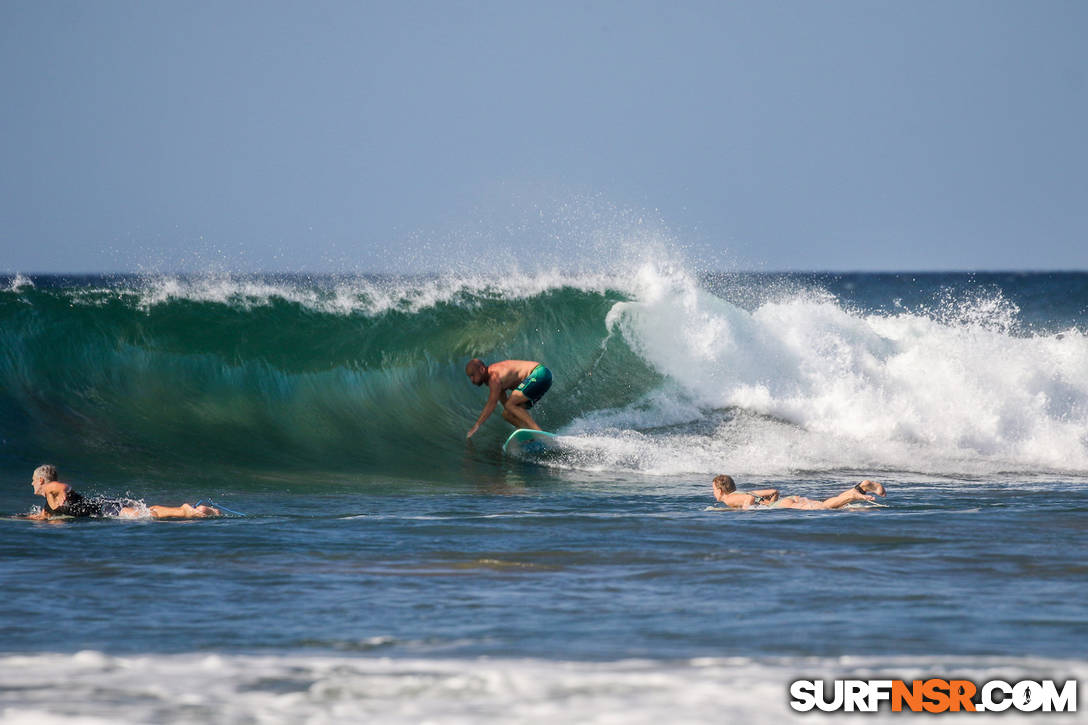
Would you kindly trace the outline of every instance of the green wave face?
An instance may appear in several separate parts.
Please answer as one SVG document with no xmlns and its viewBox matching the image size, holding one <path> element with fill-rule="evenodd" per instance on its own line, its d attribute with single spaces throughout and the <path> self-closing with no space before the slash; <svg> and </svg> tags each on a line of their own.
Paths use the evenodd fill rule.
<svg viewBox="0 0 1088 725">
<path fill-rule="evenodd" d="M 174 481 L 179 475 L 227 480 L 236 473 L 287 476 L 298 482 L 329 472 L 344 478 L 474 481 L 509 470 L 499 450 L 511 427 L 496 414 L 467 445 L 464 437 L 487 399 L 463 374 L 466 360 L 534 359 L 549 365 L 555 384 L 532 414 L 541 425 L 566 437 L 564 459 L 547 465 L 595 472 L 704 478 L 717 471 L 770 475 L 800 471 L 906 471 L 981 476 L 996 472 L 1088 472 L 1088 334 L 1083 326 L 1088 284 L 1086 275 L 938 276 L 924 278 L 871 275 L 811 280 L 801 277 L 699 278 L 676 266 L 649 264 L 609 276 L 512 275 L 508 278 L 409 277 L 72 279 L 0 280 L 0 466 L 13 473 L 49 460 L 68 470 Z"/>
<path fill-rule="evenodd" d="M 547 363 L 556 377 L 553 389 L 534 413 L 546 428 L 557 429 L 585 411 L 624 405 L 644 394 L 659 379 L 618 336 L 610 337 L 604 320 L 621 293 L 564 286 L 515 293 L 487 285 L 443 287 L 437 280 L 281 280 L 251 289 L 233 282 L 216 293 L 201 286 L 170 290 L 126 280 L 48 281 L 0 292 L 0 434 L 7 464 L 32 466 L 43 460 L 117 469 L 229 467 L 243 470 L 334 469 L 435 464 L 434 455 L 458 461 L 465 453 L 464 435 L 487 400 L 485 392 L 471 385 L 463 370 L 468 359 L 532 358 Z M 496 413 L 479 438 L 497 446 L 508 427 Z"/>
</svg>

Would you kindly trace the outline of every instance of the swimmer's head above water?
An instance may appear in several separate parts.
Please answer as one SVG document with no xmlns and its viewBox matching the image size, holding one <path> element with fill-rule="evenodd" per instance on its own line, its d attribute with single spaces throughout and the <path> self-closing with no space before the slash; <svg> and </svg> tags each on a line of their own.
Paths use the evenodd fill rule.
<svg viewBox="0 0 1088 725">
<path fill-rule="evenodd" d="M 33 471 L 31 484 L 34 487 L 35 493 L 39 493 L 40 487 L 46 484 L 59 481 L 59 475 L 56 466 L 49 464 L 42 464 Z"/>
<path fill-rule="evenodd" d="M 714 490 L 722 495 L 732 493 L 737 489 L 734 481 L 731 476 L 723 474 L 714 477 L 713 482 Z"/>
</svg>

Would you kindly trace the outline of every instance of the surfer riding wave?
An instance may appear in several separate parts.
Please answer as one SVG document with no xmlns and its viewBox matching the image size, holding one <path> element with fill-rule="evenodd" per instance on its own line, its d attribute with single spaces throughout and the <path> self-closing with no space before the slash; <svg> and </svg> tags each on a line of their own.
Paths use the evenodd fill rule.
<svg viewBox="0 0 1088 725">
<path fill-rule="evenodd" d="M 480 358 L 474 358 L 466 364 L 465 373 L 476 386 L 489 386 L 489 397 L 480 416 L 465 437 L 470 439 L 501 402 L 503 406 L 502 417 L 516 428 L 541 429 L 527 411 L 548 391 L 552 383 L 552 375 L 549 369 L 538 361 L 506 360 L 487 365 Z"/>
</svg>

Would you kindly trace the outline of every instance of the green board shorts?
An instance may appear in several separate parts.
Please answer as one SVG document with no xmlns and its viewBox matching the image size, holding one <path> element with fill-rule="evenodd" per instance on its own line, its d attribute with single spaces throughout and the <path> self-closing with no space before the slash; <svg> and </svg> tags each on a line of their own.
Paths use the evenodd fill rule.
<svg viewBox="0 0 1088 725">
<path fill-rule="evenodd" d="M 530 408 L 537 403 L 542 396 L 550 389 L 552 382 L 552 374 L 550 370 L 543 365 L 539 365 L 514 389 L 523 393 L 530 400 L 525 408 Z"/>
</svg>

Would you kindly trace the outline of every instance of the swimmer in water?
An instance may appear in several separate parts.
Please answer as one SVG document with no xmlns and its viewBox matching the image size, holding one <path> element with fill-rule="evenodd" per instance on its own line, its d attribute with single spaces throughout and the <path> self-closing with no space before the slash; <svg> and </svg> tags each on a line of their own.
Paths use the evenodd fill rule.
<svg viewBox="0 0 1088 725">
<path fill-rule="evenodd" d="M 713 478 L 713 489 L 716 500 L 730 508 L 745 509 L 754 507 L 781 508 L 812 510 L 824 510 L 840 508 L 850 503 L 863 501 L 875 502 L 874 496 L 886 496 L 884 485 L 867 479 L 839 494 L 821 501 L 795 495 L 781 497 L 778 489 L 765 489 L 748 492 L 738 492 L 733 478 L 723 474 Z"/>
<path fill-rule="evenodd" d="M 41 511 L 24 517 L 33 520 L 46 520 L 61 517 L 85 518 L 90 517 L 113 517 L 130 519 L 139 518 L 142 512 L 134 501 L 122 499 L 90 499 L 78 493 L 68 485 L 59 481 L 56 467 L 52 465 L 43 465 L 34 470 L 32 482 L 34 493 L 45 497 L 45 506 Z M 222 515 L 219 510 L 208 505 L 195 506 L 185 503 L 177 507 L 154 505 L 146 507 L 152 518 L 158 519 L 174 518 L 189 519 Z"/>
</svg>

